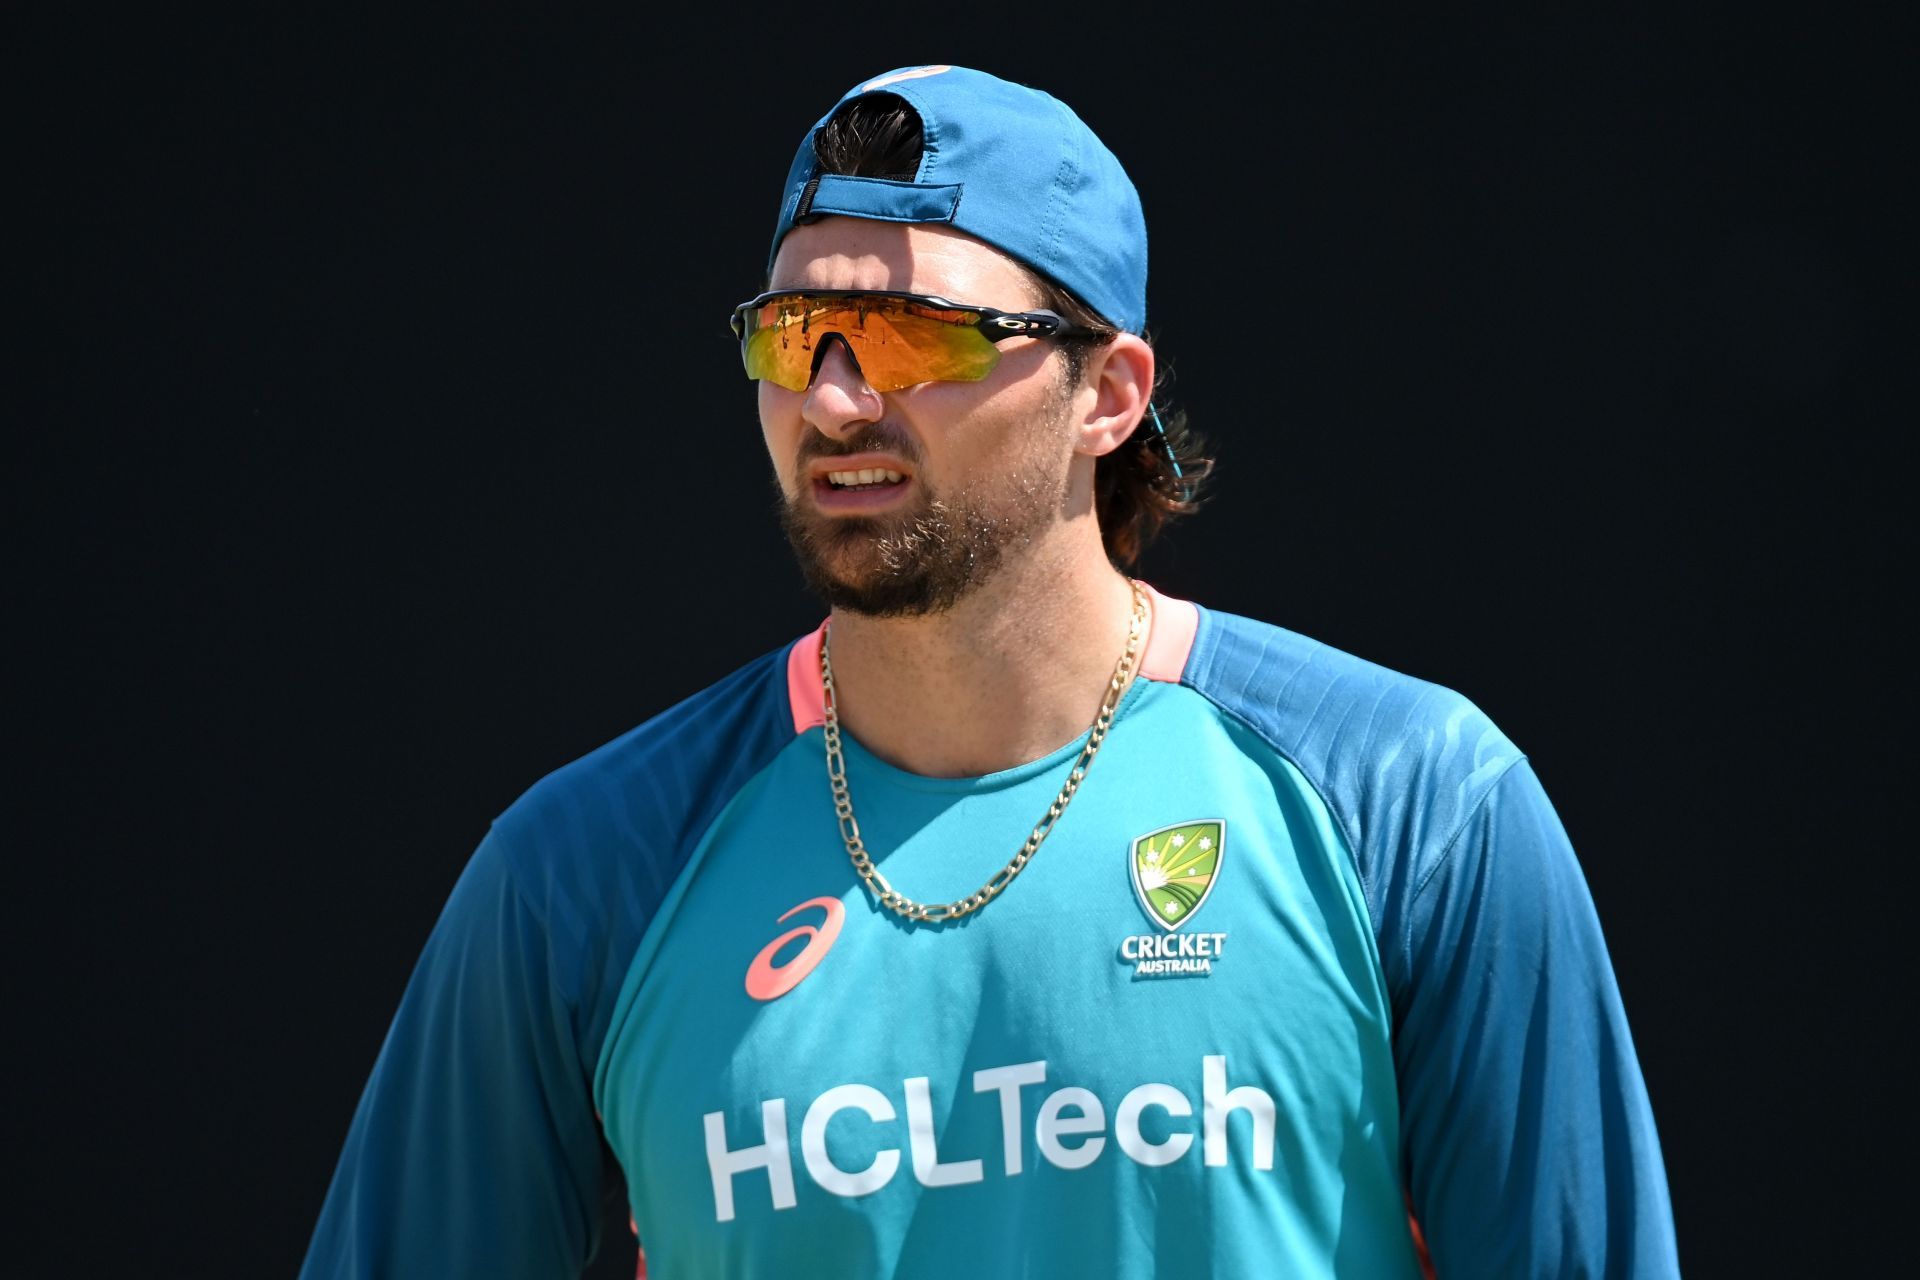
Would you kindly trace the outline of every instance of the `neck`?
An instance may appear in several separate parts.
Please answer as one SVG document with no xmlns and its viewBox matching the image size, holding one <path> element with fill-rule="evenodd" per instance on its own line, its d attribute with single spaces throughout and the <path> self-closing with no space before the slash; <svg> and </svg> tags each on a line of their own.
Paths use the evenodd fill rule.
<svg viewBox="0 0 1920 1280">
<path fill-rule="evenodd" d="M 1134 601 L 1130 585 L 1109 563 L 1098 544 L 1060 557 L 1031 556 L 1001 566 L 992 578 L 951 609 L 938 614 L 905 618 L 876 618 L 835 610 L 830 634 L 838 714 L 844 731 L 889 764 L 926 776 L 964 778 L 1011 768 L 1051 753 L 1089 730 L 1125 644 Z"/>
</svg>

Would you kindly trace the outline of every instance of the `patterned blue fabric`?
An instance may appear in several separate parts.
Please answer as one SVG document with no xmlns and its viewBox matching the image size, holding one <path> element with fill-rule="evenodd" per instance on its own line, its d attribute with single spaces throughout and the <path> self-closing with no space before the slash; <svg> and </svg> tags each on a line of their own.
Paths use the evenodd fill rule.
<svg viewBox="0 0 1920 1280">
<path fill-rule="evenodd" d="M 604 1145 L 591 1102 L 591 1077 L 616 992 L 663 895 L 711 818 L 766 761 L 792 740 L 781 653 L 770 655 L 538 783 L 497 820 L 456 887 L 419 961 L 354 1118 L 302 1275 L 308 1277 L 575 1277 L 596 1250 L 601 1215 Z"/>
<path fill-rule="evenodd" d="M 1416 1280 L 1419 1273 L 1405 1208 L 1389 1004 L 1359 882 L 1324 807 L 1296 771 L 1206 699 L 1181 685 L 1138 681 L 1069 808 L 1022 876 L 986 909 L 959 922 L 910 928 L 875 904 L 850 869 L 826 790 L 820 729 L 798 736 L 719 817 L 657 913 L 621 993 L 595 1082 L 606 1135 L 629 1173 L 632 1209 L 652 1263 L 669 1276 L 824 1275 L 929 1280 L 1094 1274 L 1109 1280 L 1174 1280 L 1261 1272 L 1349 1280 Z M 864 837 L 882 875 L 915 898 L 951 902 L 1001 866 L 1052 802 L 1082 743 L 986 778 L 934 779 L 904 773 L 848 742 L 846 766 Z M 797 920 L 816 926 L 839 916 L 839 929 L 820 963 L 790 992 L 760 1003 L 742 985 L 752 959 Z M 1153 905 L 1152 890 L 1178 874 L 1188 894 Z M 1217 879 L 1180 869 L 1218 854 Z M 1128 866 L 1145 839 L 1148 858 L 1137 883 Z"/>
<path fill-rule="evenodd" d="M 795 735 L 781 651 L 532 787 L 483 840 L 423 954 L 355 1118 L 303 1275 L 576 1276 L 594 1249 L 607 1151 L 626 1168 L 632 1212 L 662 1274 L 818 1274 L 927 1277 L 1096 1273 L 1118 1278 L 1252 1273 L 1409 1279 L 1417 1273 L 1402 1199 L 1412 1203 L 1442 1277 L 1677 1275 L 1671 1217 L 1651 1113 L 1593 907 L 1565 834 L 1524 757 L 1465 699 L 1263 624 L 1205 610 L 1181 684 L 1138 683 L 1071 810 L 1011 892 L 960 925 L 908 929 L 875 907 L 848 868 L 826 793 L 817 729 Z M 1042 813 L 1080 744 L 987 779 L 925 780 L 892 768 L 848 741 L 849 771 L 875 861 L 904 888 L 936 901 L 971 890 Z M 1217 882 L 1192 904 L 1193 930 L 1155 917 L 1135 861 L 1143 835 L 1197 822 L 1222 841 Z M 770 1000 L 741 986 L 798 909 L 803 924 L 837 912 L 845 926 L 804 982 Z"/>
<path fill-rule="evenodd" d="M 1407 1184 L 1440 1276 L 1677 1276 L 1673 1223 L 1656 1130 L 1596 913 L 1567 836 L 1528 763 L 1486 716 L 1457 693 L 1395 673 L 1279 628 L 1205 610 L 1184 681 L 1251 726 L 1320 791 L 1347 838 L 1365 892 L 1393 1005 Z"/>
</svg>

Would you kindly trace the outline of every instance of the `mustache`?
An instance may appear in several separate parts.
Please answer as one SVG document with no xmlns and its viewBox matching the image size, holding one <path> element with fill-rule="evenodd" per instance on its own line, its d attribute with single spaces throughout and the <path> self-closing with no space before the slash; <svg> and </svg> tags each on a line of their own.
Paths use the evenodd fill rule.
<svg viewBox="0 0 1920 1280">
<path fill-rule="evenodd" d="M 796 461 L 802 466 L 813 459 L 850 456 L 865 452 L 888 452 L 917 467 L 921 459 L 921 451 L 916 441 L 902 428 L 884 421 L 864 424 L 842 439 L 831 438 L 816 430 L 808 432 L 799 445 Z"/>
</svg>

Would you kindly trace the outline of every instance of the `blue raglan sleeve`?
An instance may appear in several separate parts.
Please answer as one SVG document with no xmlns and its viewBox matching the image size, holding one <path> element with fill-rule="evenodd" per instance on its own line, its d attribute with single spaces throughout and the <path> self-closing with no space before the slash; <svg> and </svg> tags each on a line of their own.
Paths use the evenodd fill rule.
<svg viewBox="0 0 1920 1280">
<path fill-rule="evenodd" d="M 556 984 L 549 929 L 516 882 L 506 838 L 497 826 L 475 852 L 424 949 L 357 1110 L 302 1272 L 310 1280 L 409 1276 L 577 1277 L 595 1249 L 600 1215 L 602 1145 L 589 1090 L 592 1063 L 581 1060 L 570 1004 Z"/>
<path fill-rule="evenodd" d="M 706 827 L 746 782 L 794 736 L 785 678 L 787 647 L 766 655 L 608 744 L 541 779 L 496 819 L 456 886 L 420 958 L 354 1118 L 301 1275 L 316 1280 L 383 1277 L 578 1277 L 596 1250 L 608 1150 L 594 1106 L 592 1083 L 616 994 L 654 914 Z"/>
<path fill-rule="evenodd" d="M 1519 759 L 1490 786 L 1409 893 L 1401 936 L 1381 939 L 1389 972 L 1397 970 L 1395 1051 L 1402 1101 L 1404 1148 L 1412 1202 L 1439 1277 L 1662 1277 L 1678 1275 L 1672 1215 L 1653 1117 L 1594 905 L 1562 825 L 1529 764 Z"/>
</svg>

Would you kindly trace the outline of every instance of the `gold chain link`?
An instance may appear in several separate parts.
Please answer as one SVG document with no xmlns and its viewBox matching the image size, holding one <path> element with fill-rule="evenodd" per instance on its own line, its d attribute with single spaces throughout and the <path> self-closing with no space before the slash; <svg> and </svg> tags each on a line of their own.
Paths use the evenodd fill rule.
<svg viewBox="0 0 1920 1280">
<path fill-rule="evenodd" d="M 1130 685 L 1147 623 L 1147 600 L 1138 582 L 1132 584 L 1134 603 L 1125 650 L 1118 662 L 1084 748 L 1044 818 L 1011 861 L 974 893 L 948 904 L 921 904 L 894 889 L 874 864 L 863 843 L 850 796 L 837 713 L 837 695 L 830 655 L 831 625 L 822 640 L 821 661 L 825 706 L 825 740 L 828 773 L 839 827 L 853 866 L 881 905 L 912 921 L 936 922 L 957 919 L 977 911 L 1006 888 L 1028 864 L 1072 800 L 1111 727 L 1116 708 Z"/>
</svg>

